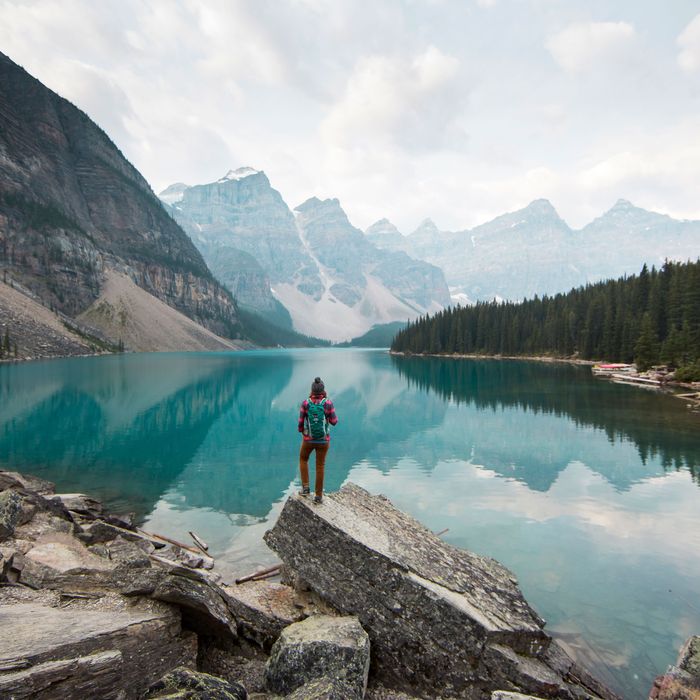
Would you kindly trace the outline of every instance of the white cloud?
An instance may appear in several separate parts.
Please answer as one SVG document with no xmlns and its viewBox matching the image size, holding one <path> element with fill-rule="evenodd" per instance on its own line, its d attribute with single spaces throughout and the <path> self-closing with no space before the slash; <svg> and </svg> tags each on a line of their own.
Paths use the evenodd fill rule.
<svg viewBox="0 0 700 700">
<path fill-rule="evenodd" d="M 573 73 L 597 67 L 601 63 L 618 62 L 630 48 L 636 36 L 635 28 L 628 22 L 605 22 L 573 23 L 547 40 L 546 46 L 559 65 L 567 71 Z"/>
<path fill-rule="evenodd" d="M 378 3 L 367 0 L 162 0 L 95 3 L 83 0 L 0 0 L 0 49 L 44 83 L 85 110 L 103 128 L 158 192 L 173 181 L 212 182 L 233 166 L 250 165 L 263 170 L 292 207 L 310 196 L 338 197 L 354 224 L 363 227 L 386 215 L 407 232 L 429 215 L 443 228 L 465 228 L 547 196 L 572 225 L 583 225 L 620 197 L 679 216 L 700 218 L 698 200 L 700 115 L 697 100 L 676 64 L 695 71 L 697 18 L 682 16 L 679 43 L 655 40 L 654 13 L 667 20 L 669 8 L 639 12 L 630 4 L 621 22 L 575 23 L 589 11 L 584 0 L 566 3 L 531 0 L 508 4 L 508 15 L 476 11 L 477 4 L 505 6 L 492 0 L 388 0 Z M 552 37 L 552 27 L 564 29 Z"/>
<path fill-rule="evenodd" d="M 357 146 L 374 148 L 378 143 L 388 145 L 397 144 L 411 151 L 439 147 L 463 137 L 456 122 L 464 104 L 465 90 L 458 80 L 460 68 L 459 60 L 442 52 L 433 45 L 413 57 L 374 55 L 360 58 L 347 82 L 344 94 L 332 107 L 321 126 L 322 136 L 330 149 L 347 149 Z"/>
<path fill-rule="evenodd" d="M 698 13 L 679 36 L 677 42 L 681 49 L 678 58 L 678 63 L 683 70 L 689 72 L 695 72 L 700 70 L 700 15 Z"/>
</svg>

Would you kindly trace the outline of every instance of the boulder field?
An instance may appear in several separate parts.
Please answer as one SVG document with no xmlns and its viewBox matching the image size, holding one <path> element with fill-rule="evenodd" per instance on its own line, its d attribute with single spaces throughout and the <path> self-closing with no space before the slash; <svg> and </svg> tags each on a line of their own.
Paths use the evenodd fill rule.
<svg viewBox="0 0 700 700">
<path fill-rule="evenodd" d="M 316 506 L 300 496 L 291 496 L 266 540 L 282 559 L 282 582 L 256 580 L 238 584 L 222 580 L 212 557 L 194 547 L 139 530 L 128 517 L 108 513 L 98 501 L 81 494 L 56 494 L 54 484 L 32 477 L 0 470 L 0 697 L 62 699 L 81 697 L 126 700 L 148 698 L 339 700 L 376 700 L 516 698 L 610 699 L 616 696 L 571 659 L 544 630 L 544 622 L 525 601 L 512 574 L 496 561 L 450 546 L 385 500 L 349 483 Z M 690 641 L 677 683 L 698 677 L 698 642 Z M 662 677 L 656 686 L 657 698 L 669 682 Z"/>
</svg>

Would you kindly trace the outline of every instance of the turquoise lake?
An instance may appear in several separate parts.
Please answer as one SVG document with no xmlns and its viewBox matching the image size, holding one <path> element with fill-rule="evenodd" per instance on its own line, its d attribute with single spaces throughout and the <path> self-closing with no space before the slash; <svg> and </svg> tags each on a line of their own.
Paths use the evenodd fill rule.
<svg viewBox="0 0 700 700">
<path fill-rule="evenodd" d="M 326 490 L 334 490 L 348 480 L 387 497 L 437 532 L 447 527 L 446 541 L 498 559 L 514 571 L 527 598 L 548 622 L 547 629 L 580 660 L 627 699 L 645 698 L 654 677 L 672 664 L 685 637 L 700 633 L 700 416 L 690 413 L 680 399 L 592 378 L 589 368 L 513 361 L 394 358 L 384 351 L 326 349 L 229 353 L 127 355 L 50 361 L 0 367 L 0 468 L 26 471 L 53 480 L 61 492 L 87 492 L 104 500 L 114 511 L 135 511 L 145 529 L 185 540 L 190 529 L 206 539 L 226 575 L 247 573 L 276 559 L 262 544 L 262 536 L 276 518 L 287 495 L 298 488 L 298 407 L 315 375 L 322 376 L 340 421 L 334 430 L 326 470 Z"/>
</svg>

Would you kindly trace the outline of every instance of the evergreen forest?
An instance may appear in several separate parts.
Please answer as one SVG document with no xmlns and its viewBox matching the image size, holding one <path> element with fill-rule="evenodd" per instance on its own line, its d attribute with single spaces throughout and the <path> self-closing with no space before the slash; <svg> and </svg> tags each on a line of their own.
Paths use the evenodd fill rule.
<svg viewBox="0 0 700 700">
<path fill-rule="evenodd" d="M 432 315 L 418 318 L 396 335 L 391 347 L 392 351 L 410 354 L 481 354 L 485 355 L 574 357 L 601 361 L 635 363 L 641 371 L 662 363 L 677 369 L 676 378 L 685 381 L 700 381 L 700 261 L 682 263 L 666 261 L 660 269 L 643 267 L 638 275 L 591 284 L 560 294 L 516 302 L 479 302 L 475 305 L 451 307 Z"/>
</svg>

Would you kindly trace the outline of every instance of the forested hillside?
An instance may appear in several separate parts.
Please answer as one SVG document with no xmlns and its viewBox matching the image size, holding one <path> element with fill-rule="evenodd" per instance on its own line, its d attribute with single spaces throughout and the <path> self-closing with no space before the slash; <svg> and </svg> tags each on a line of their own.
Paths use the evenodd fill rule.
<svg viewBox="0 0 700 700">
<path fill-rule="evenodd" d="M 637 363 L 639 369 L 644 370 L 655 364 L 664 363 L 680 369 L 676 376 L 682 379 L 700 379 L 700 261 L 684 263 L 666 262 L 660 270 L 643 268 L 640 274 L 581 287 L 565 293 L 520 302 L 482 302 L 466 307 L 453 307 L 411 323 L 395 337 L 392 348 L 395 352 L 440 354 L 461 353 L 516 355 L 545 355 Z"/>
</svg>

